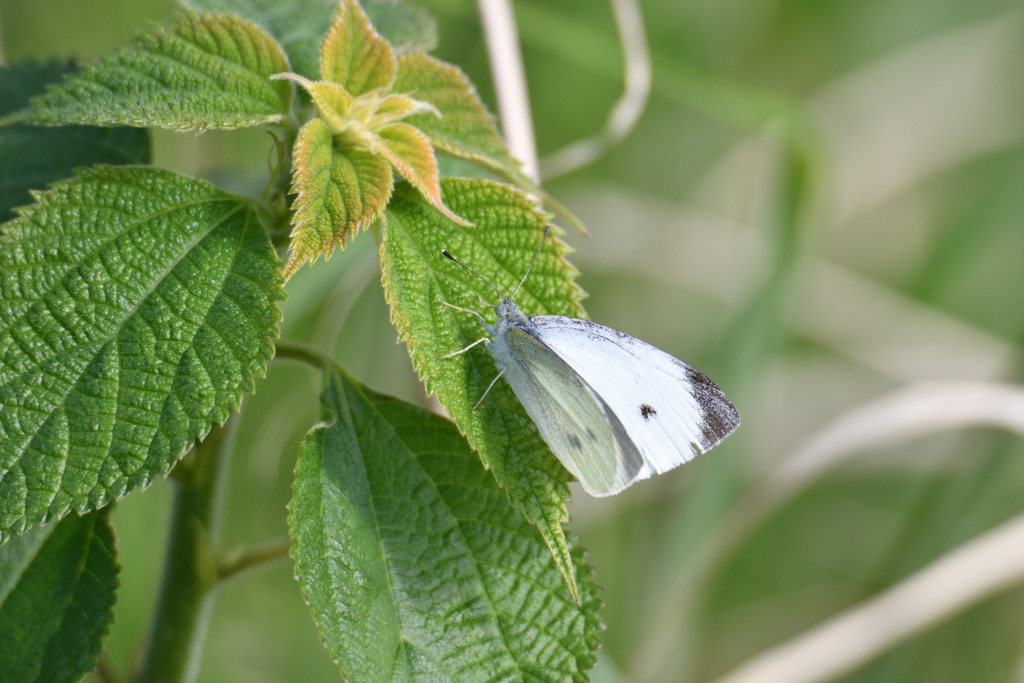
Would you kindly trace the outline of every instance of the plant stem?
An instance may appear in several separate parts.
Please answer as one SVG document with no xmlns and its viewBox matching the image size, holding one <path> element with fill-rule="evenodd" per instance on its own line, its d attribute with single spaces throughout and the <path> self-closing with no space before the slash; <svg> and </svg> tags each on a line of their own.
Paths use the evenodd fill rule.
<svg viewBox="0 0 1024 683">
<path fill-rule="evenodd" d="M 104 683 L 121 683 L 121 679 L 117 674 L 107 658 L 105 653 L 101 653 L 98 658 L 97 666 L 95 672 L 98 678 Z"/>
<path fill-rule="evenodd" d="M 190 683 L 195 680 L 217 581 L 217 570 L 212 551 L 218 532 L 223 485 L 239 419 L 236 414 L 222 427 L 214 427 L 204 441 L 176 466 L 174 472 L 175 490 L 170 533 L 161 590 L 140 672 L 135 679 L 135 683 Z"/>
<path fill-rule="evenodd" d="M 219 584 L 230 580 L 247 571 L 288 557 L 288 553 L 291 546 L 291 539 L 287 536 L 258 544 L 229 553 L 217 566 L 217 580 Z"/>
<path fill-rule="evenodd" d="M 302 363 L 322 371 L 330 368 L 339 366 L 338 362 L 325 353 L 314 347 L 304 343 L 280 339 L 275 344 L 276 351 L 274 360 L 288 360 Z"/>
</svg>

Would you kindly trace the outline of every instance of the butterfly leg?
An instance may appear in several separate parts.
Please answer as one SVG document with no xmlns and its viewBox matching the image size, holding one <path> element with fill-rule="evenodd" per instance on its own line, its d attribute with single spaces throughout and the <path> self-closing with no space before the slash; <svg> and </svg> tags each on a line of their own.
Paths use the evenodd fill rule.
<svg viewBox="0 0 1024 683">
<path fill-rule="evenodd" d="M 462 354 L 468 351 L 481 343 L 490 341 L 488 337 L 483 337 L 464 348 L 455 352 L 440 356 L 437 357 L 437 359 L 445 359 L 454 357 Z"/>
<path fill-rule="evenodd" d="M 492 388 L 505 372 L 505 368 L 502 368 L 498 375 L 492 381 L 487 388 L 484 393 L 471 410 L 472 414 L 482 402 Z"/>
<path fill-rule="evenodd" d="M 493 309 L 497 307 L 497 305 L 486 301 L 478 292 L 475 291 L 473 292 L 478 299 L 479 303 L 483 306 L 489 307 L 489 308 Z"/>
<path fill-rule="evenodd" d="M 439 299 L 438 298 L 437 302 L 450 308 L 467 313 L 473 314 L 479 319 L 486 329 L 493 332 L 491 327 L 482 316 L 479 312 L 454 305 Z"/>
</svg>

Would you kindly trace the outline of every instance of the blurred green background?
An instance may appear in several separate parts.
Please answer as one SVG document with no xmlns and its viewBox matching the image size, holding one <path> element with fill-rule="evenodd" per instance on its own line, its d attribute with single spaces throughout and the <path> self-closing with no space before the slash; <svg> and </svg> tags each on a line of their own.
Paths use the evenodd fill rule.
<svg viewBox="0 0 1024 683">
<path fill-rule="evenodd" d="M 905 385 L 927 381 L 1020 381 L 1024 336 L 1024 7 L 1011 0 L 642 0 L 655 74 L 649 105 L 627 140 L 588 167 L 545 184 L 588 225 L 590 240 L 569 231 L 591 318 L 657 345 L 705 372 L 730 395 L 743 417 L 743 427 L 713 453 L 610 499 L 596 500 L 577 490 L 570 511 L 604 592 L 605 645 L 595 681 L 706 681 L 896 583 L 964 542 L 1024 510 L 1024 448 L 1019 438 L 984 429 L 945 433 L 869 450 L 806 488 L 706 562 L 726 519 L 733 519 L 764 480 L 826 423 Z M 612 7 L 596 0 L 516 0 L 539 149 L 542 156 L 601 128 L 622 89 L 621 59 Z M 328 263 L 302 270 L 290 283 L 282 335 L 330 349 L 367 385 L 425 405 L 428 401 L 388 320 L 371 236 L 365 235 Z M 338 681 L 285 562 L 235 580 L 217 599 L 203 656 L 200 681 Z M 317 419 L 317 377 L 301 367 L 274 363 L 247 405 L 229 483 L 223 540 L 245 544 L 283 536 L 297 443 Z M 1024 588 L 996 596 L 896 647 L 843 679 L 851 682 L 1024 681 Z M 104 54 L 176 10 L 171 0 L 0 0 L 0 35 L 6 60 Z M 170 500 L 168 483 L 122 500 L 114 516 L 123 568 L 118 618 L 107 648 L 113 666 L 122 671 L 139 652 L 158 585 Z M 271 138 L 257 131 L 179 135 L 156 131 L 155 164 L 254 193 L 264 184 Z M 440 57 L 463 66 L 493 110 L 494 97 L 475 4 L 470 0 L 423 0 L 440 22 Z"/>
</svg>

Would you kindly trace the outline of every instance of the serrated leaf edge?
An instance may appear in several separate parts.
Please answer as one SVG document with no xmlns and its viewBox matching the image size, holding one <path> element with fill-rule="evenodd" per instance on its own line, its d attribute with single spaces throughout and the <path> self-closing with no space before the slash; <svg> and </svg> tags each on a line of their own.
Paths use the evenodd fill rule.
<svg viewBox="0 0 1024 683">
<path fill-rule="evenodd" d="M 235 391 L 231 403 L 216 408 L 226 408 L 226 415 L 222 421 L 208 416 L 202 419 L 204 424 L 196 438 L 197 443 L 206 439 L 214 425 L 222 426 L 233 412 L 239 411 L 245 393 L 255 394 L 255 381 L 266 376 L 268 362 L 274 358 L 276 351 L 274 340 L 280 336 L 280 323 L 283 318 L 283 311 L 277 302 L 287 299 L 279 266 L 278 277 L 271 295 L 275 320 L 272 324 L 272 333 L 261 340 L 259 351 L 260 361 L 255 373 L 250 377 Z M 17 227 L 27 221 L 27 215 L 38 205 L 45 205 L 61 190 L 84 180 L 101 177 L 104 171 L 142 170 L 146 172 L 159 172 L 177 175 L 151 166 L 127 165 L 123 166 L 98 165 L 75 170 L 75 177 L 49 184 L 47 190 L 32 190 L 31 194 L 37 203 L 16 208 L 19 217 L 0 225 L 7 230 L 0 232 L 0 245 L 17 238 Z M 35 526 L 41 527 L 64 518 L 72 511 L 80 515 L 104 508 L 119 501 L 136 490 L 145 490 L 157 476 L 166 477 L 175 464 L 190 451 L 193 446 L 189 446 L 181 453 L 170 452 L 171 465 L 164 474 L 148 473 L 133 484 L 129 477 L 123 493 L 111 497 L 106 489 L 99 505 L 93 505 L 91 501 L 80 509 L 70 502 L 59 512 L 52 512 L 48 509 Z M 191 181 L 206 185 L 223 197 L 191 203 L 204 203 L 208 201 L 238 201 L 241 205 L 239 211 L 248 206 L 253 213 L 253 221 L 258 228 L 263 229 L 256 215 L 256 208 L 250 199 L 228 193 L 212 184 L 196 178 L 187 178 Z M 0 546 L 15 535 L 9 531 L 13 526 L 0 530 Z M 25 531 L 32 527 L 31 523 L 25 525 Z M 23 515 L 19 520 L 25 520 L 28 515 Z M 203 239 L 192 244 L 191 249 Z M 209 234 L 209 229 L 202 238 Z"/>
</svg>

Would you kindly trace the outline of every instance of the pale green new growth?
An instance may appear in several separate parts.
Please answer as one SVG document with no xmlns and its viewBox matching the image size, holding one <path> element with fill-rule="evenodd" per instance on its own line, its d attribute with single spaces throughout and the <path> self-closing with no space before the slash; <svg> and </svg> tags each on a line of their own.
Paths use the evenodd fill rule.
<svg viewBox="0 0 1024 683">
<path fill-rule="evenodd" d="M 601 624 L 595 612 L 600 604 L 585 564 L 579 581 L 581 605 L 574 603 L 565 591 L 558 570 L 539 533 L 517 513 L 450 422 L 410 404 L 371 392 L 335 369 L 327 369 L 322 404 L 325 423 L 308 434 L 298 460 L 289 519 L 297 576 L 326 645 L 346 680 L 366 683 L 400 681 L 587 681 L 585 670 L 593 666 Z M 577 562 L 581 554 L 572 546 Z"/>
<path fill-rule="evenodd" d="M 99 167 L 36 195 L 37 203 L 19 210 L 21 217 L 2 226 L 0 242 L 0 538 L 74 510 L 80 513 L 103 506 L 165 473 L 216 423 L 223 423 L 266 369 L 266 360 L 273 356 L 283 294 L 278 259 L 251 203 L 203 182 L 156 169 Z"/>
<path fill-rule="evenodd" d="M 359 4 L 354 0 L 341 0 L 331 26 L 321 46 L 321 78 L 338 84 L 354 97 L 369 93 L 390 91 L 397 73 L 396 57 L 392 48 L 374 28 Z"/>
<path fill-rule="evenodd" d="M 108 510 L 102 510 L 82 517 L 72 516 L 43 528 L 34 529 L 0 547 L 0 677 L 5 683 L 74 682 L 95 668 L 98 655 L 112 623 L 118 585 L 118 570 L 113 532 L 108 519 Z"/>
<path fill-rule="evenodd" d="M 487 111 L 473 85 L 462 71 L 456 67 L 422 53 L 402 55 L 398 63 L 398 74 L 394 87 L 395 92 L 408 93 L 416 99 L 433 105 L 441 116 L 418 115 L 410 117 L 407 122 L 424 132 L 437 150 L 481 163 L 501 173 L 524 188 L 532 184 L 521 172 L 521 165 L 509 152 L 497 129 L 494 117 Z"/>
<path fill-rule="evenodd" d="M 361 227 L 365 227 L 377 217 L 386 205 L 393 187 L 393 176 L 388 160 L 367 151 L 352 149 L 342 153 L 333 149 L 330 133 L 323 119 L 313 119 L 301 129 L 294 150 L 295 159 L 292 192 L 297 195 L 294 204 L 295 213 L 291 247 L 294 253 L 285 270 L 285 278 L 289 277 L 307 260 L 314 261 L 322 254 L 329 258 L 336 245 L 344 245 Z"/>
<path fill-rule="evenodd" d="M 238 128 L 280 121 L 289 113 L 293 88 L 286 82 L 272 82 L 270 76 L 290 69 L 280 45 L 260 27 L 240 17 L 205 13 L 189 15 L 174 25 L 141 35 L 132 46 L 83 66 L 80 71 L 33 100 L 30 108 L 8 119 L 47 125 L 83 124 L 108 126 L 125 125 L 168 128 L 177 131 Z"/>
<path fill-rule="evenodd" d="M 469 225 L 441 201 L 437 160 L 428 138 L 417 129 L 400 121 L 416 115 L 441 116 L 434 106 L 404 95 L 389 93 L 398 71 L 394 49 L 378 34 L 356 0 L 341 0 L 332 25 L 321 46 L 322 80 L 312 81 L 296 73 L 275 74 L 274 80 L 293 80 L 308 92 L 316 108 L 319 123 L 309 123 L 302 129 L 293 153 L 293 192 L 298 193 L 298 209 L 293 216 L 292 253 L 284 273 L 289 278 L 300 266 L 345 245 L 348 238 L 377 218 L 389 198 L 393 182 L 392 169 L 418 189 L 436 209 L 454 222 Z"/>
<path fill-rule="evenodd" d="M 457 226 L 438 214 L 417 193 L 397 191 L 389 205 L 381 255 L 384 284 L 393 319 L 407 345 L 414 364 L 428 391 L 435 394 L 508 495 L 510 500 L 541 531 L 571 590 L 575 591 L 570 554 L 563 533 L 571 476 L 551 453 L 507 383 L 499 381 L 474 413 L 470 411 L 499 370 L 483 345 L 452 359 L 437 359 L 480 338 L 486 332 L 475 317 L 452 310 L 440 301 L 480 311 L 476 293 L 493 303 L 496 293 L 440 253 L 445 248 L 508 294 L 514 290 L 537 251 L 548 219 L 527 196 L 508 186 L 484 180 L 442 180 L 445 201 L 457 212 L 476 223 L 475 229 Z M 562 257 L 570 249 L 556 237 L 556 227 L 516 299 L 526 314 L 542 313 L 586 317 L 579 301 L 584 293 L 573 281 L 578 272 Z M 481 312 L 493 322 L 493 309 Z"/>
</svg>

